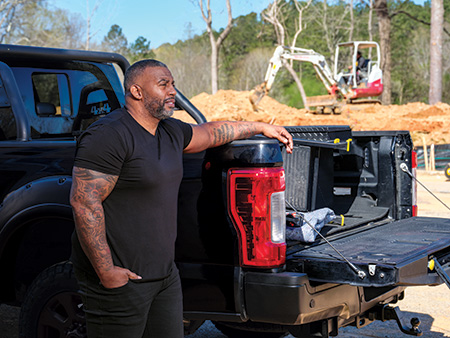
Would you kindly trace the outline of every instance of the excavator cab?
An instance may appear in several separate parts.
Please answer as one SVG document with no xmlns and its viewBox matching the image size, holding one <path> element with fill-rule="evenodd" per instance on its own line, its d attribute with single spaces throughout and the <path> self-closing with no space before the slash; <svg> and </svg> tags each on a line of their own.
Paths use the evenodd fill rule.
<svg viewBox="0 0 450 338">
<path fill-rule="evenodd" d="M 375 97 L 381 95 L 383 90 L 382 73 L 380 66 L 380 49 L 377 42 L 369 41 L 352 41 L 338 44 L 336 48 L 334 71 L 334 75 L 339 87 L 347 89 L 346 99 L 351 100 L 368 97 Z"/>
</svg>

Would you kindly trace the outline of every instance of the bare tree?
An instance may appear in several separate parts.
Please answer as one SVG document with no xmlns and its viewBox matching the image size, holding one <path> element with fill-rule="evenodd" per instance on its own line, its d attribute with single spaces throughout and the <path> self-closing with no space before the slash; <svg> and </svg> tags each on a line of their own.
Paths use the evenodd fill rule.
<svg viewBox="0 0 450 338">
<path fill-rule="evenodd" d="M 354 24 L 354 17 L 353 4 L 353 0 L 350 0 L 349 11 L 350 9 L 350 19 L 349 36 L 349 41 L 351 41 L 353 40 Z"/>
<path fill-rule="evenodd" d="M 336 45 L 342 41 L 342 37 L 344 36 L 343 32 L 351 31 L 353 27 L 348 25 L 348 17 L 350 10 L 350 4 L 345 5 L 344 11 L 337 11 L 332 8 L 328 5 L 328 0 L 323 0 L 322 5 L 312 6 L 312 10 L 314 11 L 314 16 L 315 20 L 324 32 L 323 37 L 326 43 L 329 54 L 333 57 L 335 50 Z"/>
<path fill-rule="evenodd" d="M 431 0 L 431 16 L 430 39 L 430 78 L 429 101 L 432 105 L 442 101 L 442 75 L 443 35 L 444 13 L 444 0 Z"/>
<path fill-rule="evenodd" d="M 383 81 L 384 87 L 382 97 L 382 103 L 387 105 L 391 104 L 391 94 L 392 90 L 391 81 L 391 42 L 390 38 L 391 28 L 391 17 L 389 14 L 387 0 L 375 0 L 374 8 L 376 12 L 378 20 L 380 41 L 381 61 L 381 68 L 383 72 Z"/>
<path fill-rule="evenodd" d="M 86 0 L 85 11 L 86 9 L 85 28 L 85 40 L 84 49 L 88 50 L 94 48 L 100 48 L 94 41 L 93 43 L 93 38 L 101 31 L 102 27 L 110 27 L 112 18 L 115 13 L 117 13 L 117 0 L 104 2 L 104 0 L 95 0 L 94 4 L 92 8 L 90 6 L 90 0 Z M 93 26 L 92 24 L 95 20 L 96 25 L 95 26 L 99 27 L 94 32 L 92 28 Z M 100 17 L 97 16 L 101 6 Z"/>
<path fill-rule="evenodd" d="M 276 33 L 278 45 L 285 45 L 288 37 L 285 27 L 285 21 L 286 19 L 282 9 L 287 3 L 283 0 L 275 0 L 262 14 L 263 19 L 272 24 Z M 303 11 L 307 9 L 311 4 L 313 0 L 309 0 L 303 7 L 298 0 L 294 0 L 294 4 L 298 14 L 296 22 L 296 29 L 291 41 L 290 46 L 295 47 L 297 39 L 304 27 L 303 20 Z M 293 66 L 293 60 L 287 61 L 283 59 L 282 62 L 284 67 L 286 68 L 293 78 L 299 90 L 304 105 L 306 109 L 309 109 L 307 102 L 307 97 L 304 88 L 298 75 Z"/>
<path fill-rule="evenodd" d="M 369 12 L 368 21 L 368 25 L 369 41 L 373 41 L 373 27 L 372 23 L 373 15 L 373 9 L 374 3 L 373 5 L 373 0 L 369 0 Z M 369 49 L 368 58 L 371 59 L 371 56 L 372 48 Z"/>
<path fill-rule="evenodd" d="M 212 28 L 212 16 L 210 4 L 210 0 L 206 0 L 206 11 L 204 8 L 203 0 L 198 0 L 199 5 L 203 19 L 206 24 L 211 46 L 211 80 L 212 94 L 216 93 L 218 89 L 218 78 L 219 56 L 219 51 L 221 47 L 223 42 L 229 34 L 232 28 L 232 14 L 230 0 L 226 0 L 226 4 L 228 16 L 228 20 L 227 25 L 220 35 L 216 38 L 214 32 Z"/>
<path fill-rule="evenodd" d="M 16 14 L 20 6 L 24 4 L 26 0 L 0 0 L 0 11 L 1 15 L 0 22 L 0 43 L 4 43 L 5 40 L 11 31 Z"/>
<path fill-rule="evenodd" d="M 91 30 L 91 23 L 92 19 L 95 15 L 96 12 L 101 4 L 103 0 L 100 0 L 96 1 L 92 10 L 90 9 L 89 0 L 86 0 L 86 37 L 85 50 L 89 50 L 90 48 L 90 42 L 91 38 L 98 32 L 92 33 Z"/>
</svg>

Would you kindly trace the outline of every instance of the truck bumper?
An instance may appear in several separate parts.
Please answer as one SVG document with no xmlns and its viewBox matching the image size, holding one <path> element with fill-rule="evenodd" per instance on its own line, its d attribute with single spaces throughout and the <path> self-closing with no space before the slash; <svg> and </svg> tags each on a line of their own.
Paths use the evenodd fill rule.
<svg viewBox="0 0 450 338">
<path fill-rule="evenodd" d="M 363 288 L 351 285 L 335 284 L 328 283 L 315 286 L 311 286 L 310 282 L 306 274 L 286 272 L 274 274 L 270 273 L 246 272 L 244 279 L 245 300 L 246 312 L 249 320 L 256 322 L 262 322 L 286 325 L 299 325 L 330 318 L 337 318 L 340 326 L 344 326 L 354 321 L 355 317 L 382 301 L 393 301 L 405 288 L 399 287 L 390 289 L 367 300 Z"/>
</svg>

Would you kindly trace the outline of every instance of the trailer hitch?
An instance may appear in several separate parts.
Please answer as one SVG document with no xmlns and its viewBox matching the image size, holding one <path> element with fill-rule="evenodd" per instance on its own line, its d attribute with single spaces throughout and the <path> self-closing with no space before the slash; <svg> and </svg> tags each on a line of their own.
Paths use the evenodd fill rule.
<svg viewBox="0 0 450 338">
<path fill-rule="evenodd" d="M 398 326 L 402 332 L 409 335 L 418 336 L 422 336 L 423 332 L 419 328 L 421 322 L 420 322 L 419 318 L 415 317 L 411 318 L 410 322 L 412 327 L 408 327 L 407 325 L 403 325 L 402 321 L 400 317 L 401 312 L 399 308 L 390 306 L 387 304 L 383 306 L 382 305 L 380 313 L 381 315 L 379 319 L 383 322 L 389 320 L 394 320 L 397 322 Z"/>
</svg>

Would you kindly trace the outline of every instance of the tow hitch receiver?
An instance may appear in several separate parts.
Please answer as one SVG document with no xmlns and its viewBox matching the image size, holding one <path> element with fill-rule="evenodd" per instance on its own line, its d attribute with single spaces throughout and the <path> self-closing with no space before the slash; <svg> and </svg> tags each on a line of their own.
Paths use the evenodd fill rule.
<svg viewBox="0 0 450 338">
<path fill-rule="evenodd" d="M 423 332 L 419 328 L 420 322 L 419 318 L 415 317 L 411 318 L 410 323 L 411 323 L 411 327 L 402 324 L 401 317 L 400 313 L 402 313 L 398 307 L 392 307 L 387 304 L 383 306 L 380 306 L 380 310 L 377 314 L 381 315 L 378 319 L 382 321 L 393 320 L 397 322 L 398 326 L 403 333 L 415 336 L 422 336 Z"/>
</svg>

